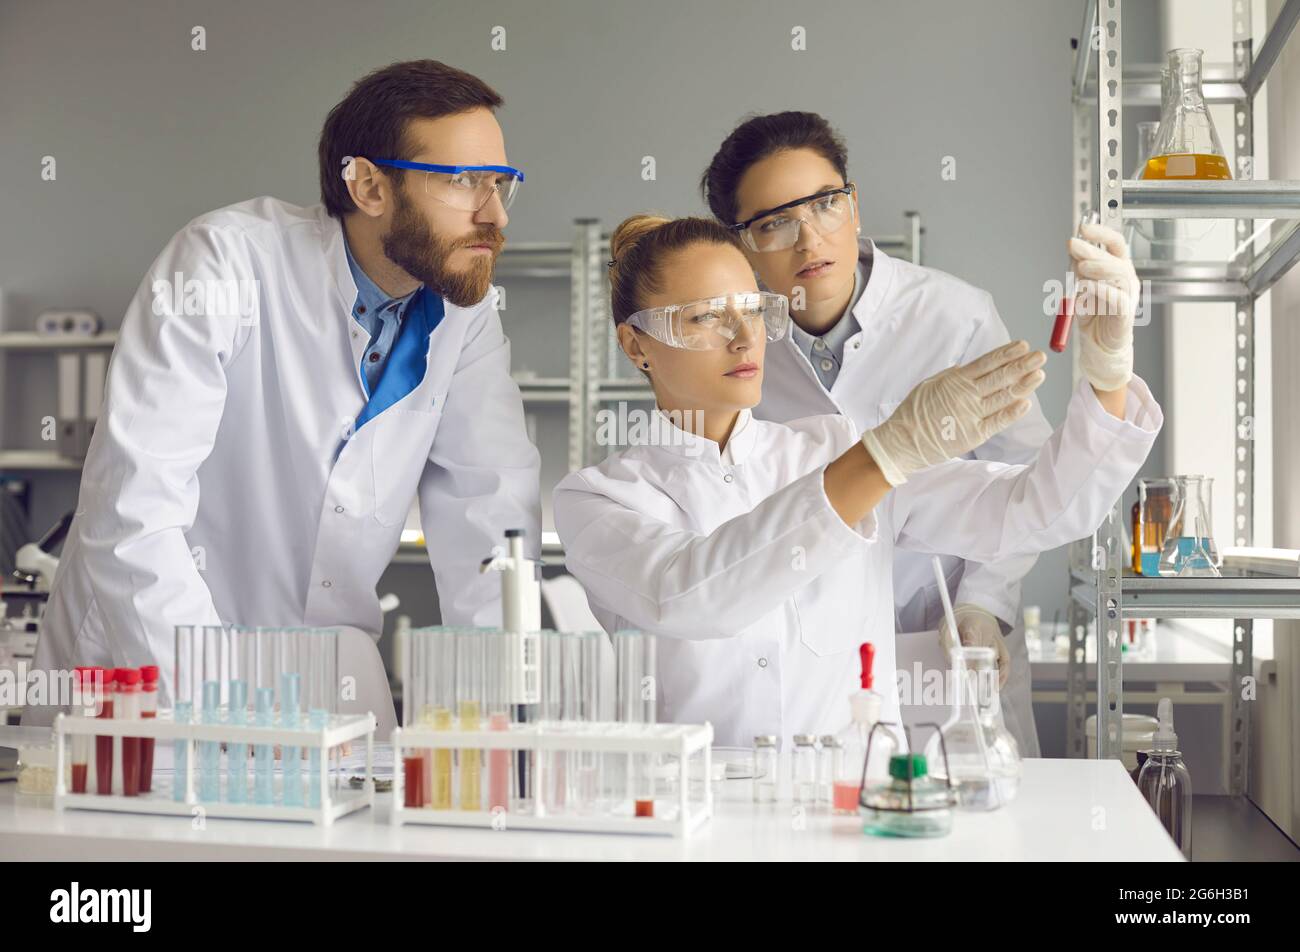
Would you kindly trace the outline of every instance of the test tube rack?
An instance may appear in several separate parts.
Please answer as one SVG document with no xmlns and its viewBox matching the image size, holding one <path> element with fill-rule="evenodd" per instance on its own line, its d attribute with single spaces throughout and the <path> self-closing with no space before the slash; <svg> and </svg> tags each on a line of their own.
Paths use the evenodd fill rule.
<svg viewBox="0 0 1300 952">
<path fill-rule="evenodd" d="M 434 730 L 420 726 L 395 729 L 392 736 L 394 771 L 393 806 L 390 817 L 392 825 L 419 824 L 484 828 L 496 830 L 537 830 L 690 836 L 712 817 L 711 758 L 712 726 L 668 723 L 576 722 L 561 727 L 544 723 L 512 724 L 508 730 Z M 531 812 L 523 813 L 494 809 L 439 809 L 404 806 L 403 750 L 447 750 L 475 752 L 494 750 L 554 752 L 591 752 L 607 755 L 661 754 L 677 757 L 671 773 L 677 790 L 671 799 L 659 798 L 653 818 L 609 811 L 547 813 L 544 796 L 535 796 Z M 546 789 L 545 757 L 536 757 L 534 785 L 537 791 Z M 661 805 L 672 808 L 670 816 L 661 816 Z M 699 790 L 699 797 L 691 797 L 692 788 Z"/>
<path fill-rule="evenodd" d="M 55 753 L 55 786 L 53 802 L 54 810 L 79 809 L 133 813 L 193 816 L 198 811 L 215 818 L 303 821 L 326 826 L 345 815 L 374 805 L 373 755 L 376 720 L 373 714 L 331 715 L 324 727 L 303 726 L 299 728 L 228 724 L 176 723 L 173 711 L 159 711 L 155 719 L 112 719 L 59 714 L 54 723 Z M 254 804 L 202 799 L 196 793 L 197 754 L 199 742 L 253 745 L 275 745 L 327 751 L 343 744 L 365 739 L 365 776 L 361 789 L 331 789 L 329 768 L 322 766 L 319 805 Z M 154 738 L 157 743 L 181 741 L 187 743 L 184 772 L 173 773 L 173 784 L 184 784 L 185 797 L 175 800 L 173 787 L 135 796 L 70 792 L 67 785 L 68 738 L 81 735 L 144 738 Z"/>
</svg>

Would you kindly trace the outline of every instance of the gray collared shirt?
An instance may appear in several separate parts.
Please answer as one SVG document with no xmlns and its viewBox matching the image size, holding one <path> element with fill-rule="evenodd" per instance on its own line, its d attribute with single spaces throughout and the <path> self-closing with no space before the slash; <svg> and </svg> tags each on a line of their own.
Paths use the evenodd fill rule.
<svg viewBox="0 0 1300 952">
<path fill-rule="evenodd" d="M 838 321 L 821 336 L 811 334 L 799 327 L 793 320 L 790 324 L 791 337 L 797 348 L 806 356 L 824 389 L 830 391 L 842 365 L 845 346 L 848 340 L 862 329 L 853 312 L 866 287 L 865 264 L 860 261 L 855 271 L 855 282 L 852 296 L 844 313 Z"/>
</svg>

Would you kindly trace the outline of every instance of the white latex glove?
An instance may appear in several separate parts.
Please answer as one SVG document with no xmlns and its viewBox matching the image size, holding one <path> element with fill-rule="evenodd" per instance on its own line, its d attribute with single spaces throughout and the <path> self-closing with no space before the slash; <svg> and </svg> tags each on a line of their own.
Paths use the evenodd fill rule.
<svg viewBox="0 0 1300 952">
<path fill-rule="evenodd" d="M 1096 389 L 1111 391 L 1124 388 L 1132 377 L 1133 357 L 1133 327 L 1140 286 L 1124 238 L 1114 230 L 1098 224 L 1085 224 L 1080 231 L 1082 238 L 1070 238 L 1069 251 L 1078 281 L 1075 303 L 1075 316 L 1079 324 L 1080 366 L 1083 373 Z"/>
<path fill-rule="evenodd" d="M 910 474 L 969 452 L 1023 416 L 1032 404 L 1027 398 L 1046 378 L 1040 369 L 1046 358 L 1041 351 L 1030 352 L 1026 341 L 1012 341 L 962 366 L 950 368 L 919 382 L 887 420 L 862 435 L 862 441 L 892 487 L 902 484 Z"/>
<path fill-rule="evenodd" d="M 965 647 L 989 647 L 995 649 L 1000 688 L 1005 685 L 1010 671 L 1010 656 L 1003 637 L 998 619 L 988 611 L 970 603 L 958 603 L 953 609 L 961 645 Z M 951 662 L 951 637 L 946 616 L 940 625 L 939 638 L 946 659 Z"/>
</svg>

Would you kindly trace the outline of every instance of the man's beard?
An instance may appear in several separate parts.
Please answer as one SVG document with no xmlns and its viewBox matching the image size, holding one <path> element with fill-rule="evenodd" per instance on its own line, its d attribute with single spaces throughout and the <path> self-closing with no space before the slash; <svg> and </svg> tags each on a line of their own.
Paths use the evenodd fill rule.
<svg viewBox="0 0 1300 952">
<path fill-rule="evenodd" d="M 385 256 L 430 289 L 458 307 L 469 307 L 482 300 L 490 289 L 494 264 L 504 242 L 503 234 L 493 225 L 482 226 L 475 234 L 453 240 L 443 239 L 433 233 L 424 219 L 399 188 L 397 192 L 398 203 L 390 231 L 381 239 Z M 487 245 L 493 249 L 491 255 L 473 255 L 471 265 L 460 271 L 451 270 L 446 264 L 448 257 L 457 249 L 477 244 Z"/>
</svg>

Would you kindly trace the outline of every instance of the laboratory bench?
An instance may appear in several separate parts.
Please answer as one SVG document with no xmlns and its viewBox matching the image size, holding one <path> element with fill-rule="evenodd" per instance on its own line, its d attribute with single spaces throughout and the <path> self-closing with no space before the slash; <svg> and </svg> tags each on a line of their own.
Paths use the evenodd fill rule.
<svg viewBox="0 0 1300 952">
<path fill-rule="evenodd" d="M 73 810 L 57 814 L 47 798 L 17 793 L 15 783 L 0 784 L 0 861 L 177 860 L 351 860 L 844 861 L 1180 861 L 1182 857 L 1118 760 L 1025 760 L 1020 794 L 1007 808 L 987 814 L 956 813 L 952 833 L 937 839 L 886 839 L 863 834 L 861 819 L 795 809 L 789 800 L 770 805 L 753 804 L 749 781 L 727 780 L 714 783 L 714 816 L 691 838 L 402 826 L 389 824 L 390 794 L 377 795 L 375 808 L 354 813 L 325 828 L 302 823 L 209 819 L 201 830 L 188 818 Z"/>
</svg>

